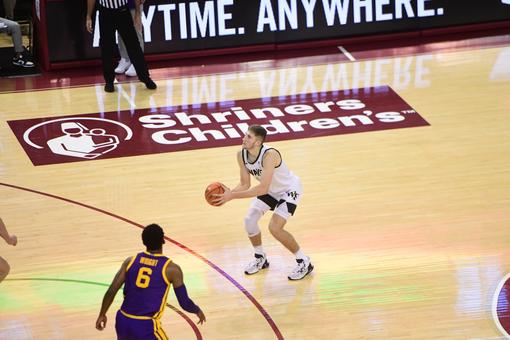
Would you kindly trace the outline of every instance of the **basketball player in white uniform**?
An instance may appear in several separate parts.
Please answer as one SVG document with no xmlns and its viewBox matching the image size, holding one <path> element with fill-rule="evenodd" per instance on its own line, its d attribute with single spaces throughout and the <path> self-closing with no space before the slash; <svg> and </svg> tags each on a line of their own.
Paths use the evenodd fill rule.
<svg viewBox="0 0 510 340">
<path fill-rule="evenodd" d="M 240 170 L 240 183 L 232 190 L 224 186 L 225 192 L 217 197 L 216 203 L 221 205 L 233 199 L 254 197 L 245 219 L 245 229 L 254 248 L 255 258 L 245 269 L 245 274 L 250 275 L 268 267 L 269 263 L 264 252 L 262 245 L 261 233 L 258 223 L 259 219 L 269 210 L 275 211 L 269 223 L 269 230 L 274 237 L 296 256 L 297 265 L 288 276 L 288 280 L 299 280 L 303 278 L 313 270 L 310 258 L 303 253 L 295 239 L 284 227 L 289 217 L 293 215 L 303 192 L 300 181 L 287 167 L 278 151 L 263 144 L 268 131 L 258 125 L 251 125 L 243 139 L 243 149 L 238 153 L 237 157 Z M 250 174 L 254 176 L 260 183 L 252 188 L 250 181 Z"/>
</svg>

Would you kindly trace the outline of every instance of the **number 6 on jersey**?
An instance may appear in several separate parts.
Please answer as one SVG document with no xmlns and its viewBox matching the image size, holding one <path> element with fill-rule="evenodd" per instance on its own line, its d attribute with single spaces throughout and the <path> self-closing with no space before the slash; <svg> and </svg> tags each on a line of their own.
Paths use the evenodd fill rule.
<svg viewBox="0 0 510 340">
<path fill-rule="evenodd" d="M 136 281 L 136 286 L 142 288 L 146 288 L 149 286 L 150 280 L 150 276 L 152 273 L 152 268 L 142 267 L 139 270 Z"/>
</svg>

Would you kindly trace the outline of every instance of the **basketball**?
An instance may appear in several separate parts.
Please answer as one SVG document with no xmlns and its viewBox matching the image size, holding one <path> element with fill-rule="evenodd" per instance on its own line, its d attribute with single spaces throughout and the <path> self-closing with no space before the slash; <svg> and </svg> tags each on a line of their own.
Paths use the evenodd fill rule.
<svg viewBox="0 0 510 340">
<path fill-rule="evenodd" d="M 217 204 L 213 203 L 213 201 L 218 198 L 217 197 L 212 195 L 216 194 L 220 194 L 224 193 L 224 190 L 221 183 L 217 182 L 212 182 L 214 183 L 209 184 L 206 189 L 204 193 L 205 198 L 207 202 L 211 205 L 216 206 L 220 206 Z"/>
</svg>

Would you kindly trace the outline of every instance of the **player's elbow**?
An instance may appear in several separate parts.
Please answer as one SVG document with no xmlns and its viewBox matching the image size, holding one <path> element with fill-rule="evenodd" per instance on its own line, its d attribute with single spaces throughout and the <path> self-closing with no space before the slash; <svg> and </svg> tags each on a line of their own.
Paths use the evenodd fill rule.
<svg viewBox="0 0 510 340">
<path fill-rule="evenodd" d="M 240 189 L 243 190 L 247 190 L 249 189 L 251 185 L 250 186 L 250 182 L 246 181 L 241 181 L 239 185 Z"/>
<path fill-rule="evenodd" d="M 118 288 L 117 288 L 112 285 L 112 286 L 109 287 L 105 294 L 104 298 L 113 300 L 115 297 L 118 290 Z"/>
</svg>

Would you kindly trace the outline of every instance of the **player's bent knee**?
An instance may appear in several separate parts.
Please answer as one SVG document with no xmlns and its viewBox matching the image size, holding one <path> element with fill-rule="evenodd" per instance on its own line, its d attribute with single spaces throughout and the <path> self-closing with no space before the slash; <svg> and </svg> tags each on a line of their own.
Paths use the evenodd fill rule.
<svg viewBox="0 0 510 340">
<path fill-rule="evenodd" d="M 259 234 L 260 234 L 260 229 L 258 223 L 258 222 L 262 216 L 263 216 L 264 212 L 260 210 L 252 208 L 250 208 L 250 209 L 245 217 L 244 222 L 246 231 L 249 237 L 255 236 Z"/>
<path fill-rule="evenodd" d="M 274 236 L 280 233 L 283 228 L 283 226 L 274 223 L 270 223 L 268 227 L 269 230 L 272 235 Z"/>
<path fill-rule="evenodd" d="M 287 219 L 279 214 L 275 213 L 272 217 L 268 226 L 269 230 L 273 236 L 275 236 L 280 233 L 283 229 L 286 223 Z"/>
<path fill-rule="evenodd" d="M 254 221 L 247 218 L 245 218 L 245 229 L 249 237 L 252 237 L 257 235 L 261 232 L 259 227 L 257 221 Z"/>
</svg>

